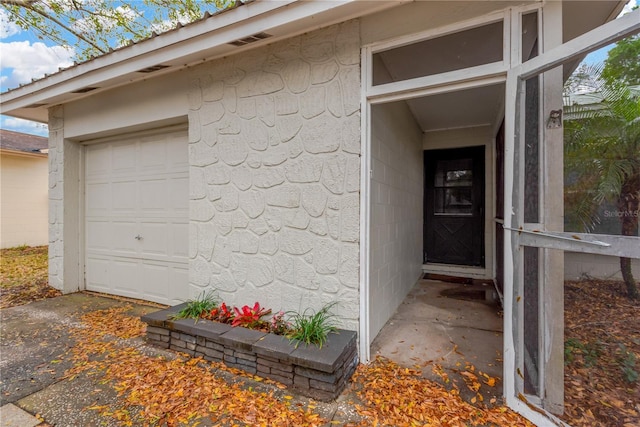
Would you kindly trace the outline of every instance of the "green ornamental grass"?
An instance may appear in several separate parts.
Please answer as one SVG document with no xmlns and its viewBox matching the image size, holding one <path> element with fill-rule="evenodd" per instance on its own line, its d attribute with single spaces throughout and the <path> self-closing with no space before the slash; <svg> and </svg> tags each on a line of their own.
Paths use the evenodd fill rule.
<svg viewBox="0 0 640 427">
<path fill-rule="evenodd" d="M 295 312 L 290 313 L 290 318 L 292 325 L 292 332 L 287 336 L 292 342 L 296 340 L 296 348 L 301 342 L 307 345 L 314 344 L 321 348 L 326 341 L 328 334 L 337 330 L 335 322 L 335 315 L 330 312 L 330 309 L 337 303 L 333 302 L 324 306 L 318 312 L 309 314 L 307 309 L 302 314 Z"/>
<path fill-rule="evenodd" d="M 177 313 L 170 318 L 174 320 L 190 318 L 196 319 L 200 318 L 202 314 L 210 311 L 218 307 L 218 300 L 213 292 L 209 291 L 210 292 L 203 292 L 195 299 L 187 301 L 187 305 Z"/>
</svg>

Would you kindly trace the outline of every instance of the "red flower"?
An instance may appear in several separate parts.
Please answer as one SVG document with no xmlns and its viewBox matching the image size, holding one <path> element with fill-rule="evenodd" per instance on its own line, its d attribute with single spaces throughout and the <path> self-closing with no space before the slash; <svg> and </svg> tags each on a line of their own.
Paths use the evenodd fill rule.
<svg viewBox="0 0 640 427">
<path fill-rule="evenodd" d="M 271 309 L 267 309 L 261 308 L 259 303 L 257 301 L 252 308 L 247 305 L 243 306 L 242 309 L 235 307 L 233 309 L 236 315 L 232 323 L 232 326 L 240 326 L 253 327 L 257 326 L 262 322 L 260 318 L 270 313 L 271 313 Z"/>
</svg>

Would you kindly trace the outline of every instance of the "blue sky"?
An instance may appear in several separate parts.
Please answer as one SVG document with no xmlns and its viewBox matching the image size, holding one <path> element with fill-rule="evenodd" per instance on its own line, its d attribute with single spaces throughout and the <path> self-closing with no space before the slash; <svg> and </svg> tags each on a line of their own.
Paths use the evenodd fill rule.
<svg viewBox="0 0 640 427">
<path fill-rule="evenodd" d="M 34 34 L 22 30 L 12 23 L 7 22 L 4 10 L 0 9 L 0 50 L 2 54 L 0 61 L 1 68 L 0 73 L 0 87 L 2 92 L 29 82 L 34 78 L 40 77 L 47 73 L 55 72 L 60 67 L 72 65 L 74 51 L 54 44 L 48 41 L 38 40 Z M 46 136 L 48 133 L 46 125 L 39 124 L 6 116 L 0 116 L 0 128 Z"/>
<path fill-rule="evenodd" d="M 69 66 L 73 63 L 74 51 L 72 47 L 68 48 L 58 45 L 46 40 L 40 40 L 32 32 L 22 30 L 6 20 L 5 12 L 0 8 L 0 50 L 2 54 L 0 58 L 0 93 L 22 84 L 29 83 L 32 79 L 41 77 L 45 74 L 53 73 L 60 68 Z M 0 119 L 0 128 L 21 132 L 46 136 L 48 132 L 46 125 L 14 118 L 2 115 Z M 605 59 L 608 47 L 589 55 L 585 60 L 590 63 L 599 62 Z M 624 10 L 626 10 L 637 4 L 638 0 L 631 0 Z"/>
</svg>

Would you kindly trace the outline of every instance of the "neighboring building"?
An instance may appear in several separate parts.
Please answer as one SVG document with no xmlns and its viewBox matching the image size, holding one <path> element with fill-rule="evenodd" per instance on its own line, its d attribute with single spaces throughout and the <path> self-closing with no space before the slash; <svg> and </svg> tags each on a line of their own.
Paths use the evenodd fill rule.
<svg viewBox="0 0 640 427">
<path fill-rule="evenodd" d="M 315 308 L 336 300 L 341 327 L 358 331 L 361 361 L 369 360 L 371 342 L 424 272 L 463 276 L 496 281 L 505 299 L 504 388 L 508 404 L 538 423 L 548 423 L 563 406 L 563 250 L 608 252 L 617 249 L 562 234 L 562 189 L 552 184 L 562 180 L 562 128 L 546 125 L 551 110 L 562 109 L 563 72 L 550 67 L 565 60 L 569 70 L 586 52 L 640 29 L 640 11 L 599 28 L 621 11 L 624 1 L 457 1 L 453 2 L 410 1 L 254 1 L 91 60 L 3 94 L 2 113 L 50 124 L 50 284 L 66 292 L 88 289 L 173 304 L 212 288 L 232 305 L 259 302 L 276 310 Z"/>
<path fill-rule="evenodd" d="M 33 246 L 48 245 L 48 185 L 47 138 L 0 129 L 0 248 L 6 248 L 24 245 Z"/>
</svg>

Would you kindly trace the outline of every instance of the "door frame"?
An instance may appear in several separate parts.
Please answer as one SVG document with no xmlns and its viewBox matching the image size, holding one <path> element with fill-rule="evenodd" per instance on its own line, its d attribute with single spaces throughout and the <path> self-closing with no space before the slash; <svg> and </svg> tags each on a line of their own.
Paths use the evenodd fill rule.
<svg viewBox="0 0 640 427">
<path fill-rule="evenodd" d="M 504 226 L 505 230 L 504 265 L 505 280 L 504 307 L 505 330 L 504 341 L 504 393 L 508 405 L 538 425 L 562 425 L 561 421 L 544 408 L 545 401 L 536 401 L 524 396 L 523 383 L 521 374 L 523 366 L 520 353 L 523 340 L 522 323 L 522 303 L 520 295 L 523 295 L 522 276 L 522 248 L 526 246 L 548 250 L 557 249 L 618 256 L 640 257 L 640 237 L 611 236 L 568 233 L 561 231 L 548 231 L 544 216 L 540 223 L 525 223 L 523 216 L 524 199 L 523 195 L 524 175 L 522 166 L 524 158 L 524 132 L 519 131 L 524 125 L 524 96 L 526 79 L 540 75 L 544 78 L 544 73 L 557 73 L 556 68 L 567 62 L 580 57 L 623 38 L 640 32 L 640 10 L 636 10 L 620 18 L 602 25 L 574 39 L 559 45 L 522 64 L 514 66 L 507 73 L 507 104 L 505 122 L 505 207 Z M 545 331 L 552 321 L 546 322 L 547 312 L 540 315 L 541 329 Z M 546 364 L 546 357 L 541 364 L 542 377 L 544 382 Z M 547 94 L 543 84 L 541 96 L 545 98 L 554 94 Z M 550 351 L 548 347 L 557 343 L 544 342 L 540 344 Z M 556 169 L 546 170 L 546 174 L 563 171 Z M 541 187 L 544 193 L 547 180 Z M 543 382 L 542 392 L 547 393 Z M 552 371 L 558 367 L 548 366 Z"/>
<path fill-rule="evenodd" d="M 359 348 L 360 359 L 364 364 L 371 360 L 370 345 L 372 338 L 370 332 L 370 291 L 369 287 L 371 246 L 370 239 L 372 161 L 371 156 L 371 109 L 373 105 L 405 100 L 413 98 L 448 93 L 468 89 L 506 83 L 506 71 L 510 65 L 510 58 L 513 54 L 512 50 L 520 51 L 518 46 L 511 47 L 511 21 L 514 10 L 509 8 L 471 19 L 389 40 L 375 42 L 361 47 L 361 122 L 360 215 L 360 305 Z M 402 81 L 373 86 L 373 53 L 420 40 L 460 31 L 502 19 L 504 23 L 504 33 L 503 46 L 504 58 L 502 62 Z M 494 184 L 494 175 L 487 175 L 488 167 L 487 159 L 494 156 L 495 144 L 485 144 L 485 199 Z M 485 247 L 485 268 L 479 269 L 474 267 L 468 268 L 469 276 L 483 278 L 488 274 L 493 274 L 495 268 L 493 261 L 488 260 Z M 539 5 L 521 6 L 517 11 L 528 11 L 536 9 Z M 491 221 L 491 239 L 485 238 L 485 245 L 493 241 L 493 221 Z M 490 206 L 485 200 L 485 210 Z M 485 219 L 489 215 L 485 212 Z"/>
</svg>

